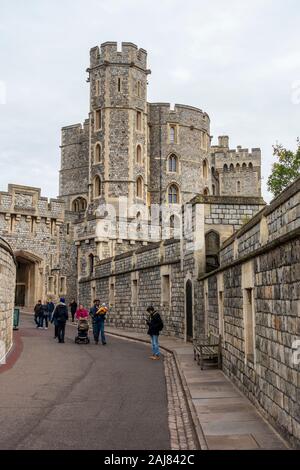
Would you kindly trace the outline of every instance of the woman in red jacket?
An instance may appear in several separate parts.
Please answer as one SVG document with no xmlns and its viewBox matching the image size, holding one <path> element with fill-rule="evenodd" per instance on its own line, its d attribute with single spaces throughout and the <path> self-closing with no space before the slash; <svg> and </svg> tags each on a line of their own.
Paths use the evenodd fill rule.
<svg viewBox="0 0 300 470">
<path fill-rule="evenodd" d="M 82 304 L 80 304 L 78 310 L 77 308 L 76 314 L 75 316 L 77 320 L 84 319 L 88 319 L 89 315 L 88 311 L 85 309 L 84 308 Z"/>
</svg>

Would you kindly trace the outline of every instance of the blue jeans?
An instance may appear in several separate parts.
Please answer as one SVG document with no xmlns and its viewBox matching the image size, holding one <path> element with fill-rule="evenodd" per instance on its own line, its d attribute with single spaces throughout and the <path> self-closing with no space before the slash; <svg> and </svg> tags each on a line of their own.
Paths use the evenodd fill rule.
<svg viewBox="0 0 300 470">
<path fill-rule="evenodd" d="M 97 343 L 99 341 L 99 337 L 101 333 L 101 338 L 102 344 L 106 344 L 106 340 L 104 332 L 104 321 L 102 320 L 95 320 L 93 324 L 93 331 L 94 339 Z"/>
<path fill-rule="evenodd" d="M 160 354 L 159 348 L 158 335 L 151 335 L 151 340 L 153 355 L 159 356 Z"/>
</svg>

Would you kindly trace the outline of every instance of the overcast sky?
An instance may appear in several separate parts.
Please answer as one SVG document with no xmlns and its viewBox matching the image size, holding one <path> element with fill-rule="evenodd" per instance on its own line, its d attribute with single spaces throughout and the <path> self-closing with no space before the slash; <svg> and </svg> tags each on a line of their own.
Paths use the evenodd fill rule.
<svg viewBox="0 0 300 470">
<path fill-rule="evenodd" d="M 86 69 L 89 64 L 89 49 L 106 41 L 130 41 L 148 51 L 148 66 L 153 71 L 149 79 L 148 100 L 187 104 L 201 108 L 209 114 L 211 119 L 211 133 L 216 141 L 218 135 L 230 135 L 230 148 L 240 145 L 247 148 L 262 147 L 263 195 L 268 202 L 270 198 L 266 190 L 266 182 L 272 163 L 272 145 L 278 141 L 291 148 L 296 149 L 296 139 L 300 134 L 300 0 L 185 0 L 0 0 L 0 190 L 5 191 L 8 183 L 24 184 L 41 187 L 43 196 L 56 197 L 58 193 L 58 172 L 60 164 L 60 128 L 65 125 L 81 122 L 88 116 L 88 85 L 86 81 Z"/>
</svg>

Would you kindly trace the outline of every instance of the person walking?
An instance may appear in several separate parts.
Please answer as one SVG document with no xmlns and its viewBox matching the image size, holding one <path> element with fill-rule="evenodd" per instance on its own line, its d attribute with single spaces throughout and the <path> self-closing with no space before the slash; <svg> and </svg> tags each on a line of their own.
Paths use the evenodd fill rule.
<svg viewBox="0 0 300 470">
<path fill-rule="evenodd" d="M 52 300 L 50 298 L 47 303 L 48 319 L 50 323 L 52 318 L 52 317 L 55 306 Z"/>
<path fill-rule="evenodd" d="M 150 335 L 151 339 L 152 350 L 153 354 L 149 357 L 153 360 L 159 360 L 160 358 L 159 342 L 158 340 L 160 331 L 162 330 L 164 325 L 159 313 L 155 310 L 153 306 L 149 306 L 147 309 L 149 316 L 146 322 L 148 326 L 148 334 Z"/>
<path fill-rule="evenodd" d="M 101 341 L 103 345 L 106 345 L 106 340 L 104 330 L 104 324 L 108 310 L 108 309 L 105 303 L 103 303 L 100 307 L 100 300 L 96 299 L 93 306 L 90 310 L 90 314 L 92 319 L 93 331 L 94 338 L 95 344 L 98 344 L 100 335 L 101 335 Z"/>
<path fill-rule="evenodd" d="M 42 312 L 40 317 L 40 321 L 39 328 L 49 329 L 48 328 L 48 315 L 49 317 L 48 308 L 48 304 L 46 303 L 42 305 Z M 45 321 L 45 325 L 44 327 L 44 323 Z"/>
<path fill-rule="evenodd" d="M 43 308 L 41 300 L 38 300 L 38 301 L 34 308 L 34 319 L 36 326 L 36 328 L 40 328 L 40 319 L 43 313 Z"/>
<path fill-rule="evenodd" d="M 56 322 L 57 328 L 56 332 L 57 334 L 58 342 L 60 343 L 64 343 L 66 321 L 68 320 L 68 309 L 64 298 L 60 298 L 60 302 L 56 305 L 52 318 L 51 323 Z"/>
<path fill-rule="evenodd" d="M 71 303 L 69 305 L 71 313 L 72 319 L 72 323 L 74 323 L 74 319 L 77 309 L 78 306 L 76 301 L 74 298 Z"/>
</svg>

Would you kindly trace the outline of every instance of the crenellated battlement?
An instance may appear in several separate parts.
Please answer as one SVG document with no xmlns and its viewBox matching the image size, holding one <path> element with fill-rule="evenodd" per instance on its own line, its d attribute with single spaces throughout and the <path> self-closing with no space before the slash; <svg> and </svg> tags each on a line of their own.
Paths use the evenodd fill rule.
<svg viewBox="0 0 300 470">
<path fill-rule="evenodd" d="M 90 67 L 93 68 L 102 65 L 117 64 L 121 64 L 133 66 L 136 66 L 145 70 L 146 70 L 147 66 L 147 51 L 130 42 L 122 42 L 120 50 L 118 47 L 118 43 L 109 41 L 101 44 L 100 46 L 93 47 L 90 51 Z"/>
</svg>

